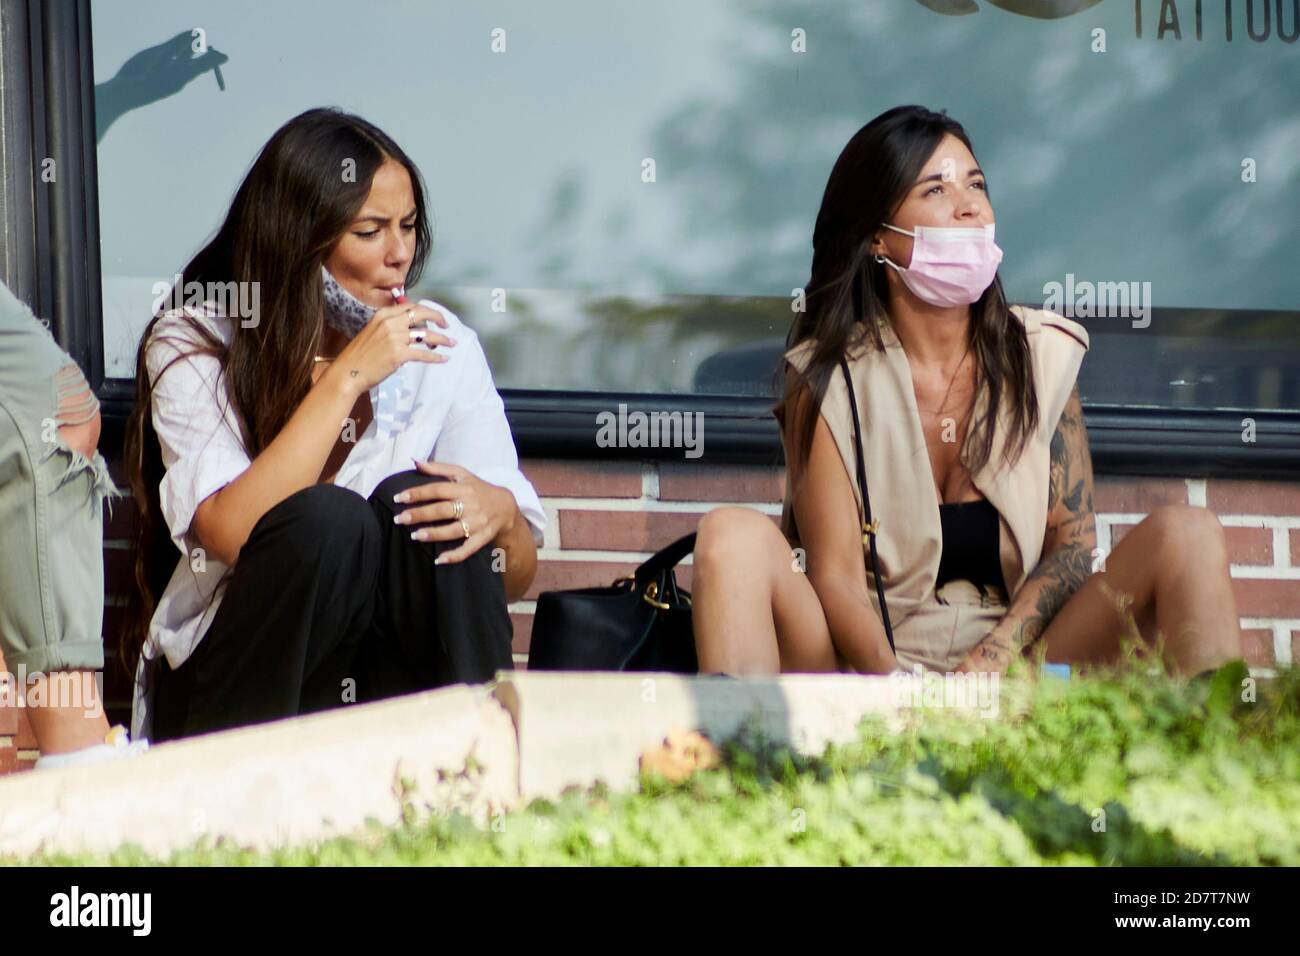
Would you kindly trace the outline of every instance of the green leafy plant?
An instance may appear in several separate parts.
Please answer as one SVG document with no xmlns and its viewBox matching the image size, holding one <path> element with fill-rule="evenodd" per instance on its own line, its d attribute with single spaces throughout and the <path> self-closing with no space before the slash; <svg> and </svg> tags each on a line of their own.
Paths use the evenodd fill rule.
<svg viewBox="0 0 1300 956">
<path fill-rule="evenodd" d="M 1130 660 L 1112 671 L 1085 679 L 1004 682 L 1001 718 L 981 719 L 942 709 L 921 710 L 900 732 L 876 717 L 862 722 L 855 740 L 807 757 L 749 725 L 720 745 L 721 764 L 675 783 L 648 773 L 634 793 L 616 793 L 602 785 L 569 791 L 552 801 L 536 800 L 485 828 L 453 810 L 416 814 L 404 781 L 396 781 L 404 810 L 397 825 L 372 824 L 360 833 L 307 845 L 255 851 L 225 842 L 203 843 L 159 861 L 128 845 L 101 859 L 52 855 L 16 862 L 65 864 L 300 865 L 1300 865 L 1300 670 L 1286 667 L 1270 680 L 1253 680 L 1241 661 L 1200 679 L 1177 680 L 1145 661 Z"/>
</svg>

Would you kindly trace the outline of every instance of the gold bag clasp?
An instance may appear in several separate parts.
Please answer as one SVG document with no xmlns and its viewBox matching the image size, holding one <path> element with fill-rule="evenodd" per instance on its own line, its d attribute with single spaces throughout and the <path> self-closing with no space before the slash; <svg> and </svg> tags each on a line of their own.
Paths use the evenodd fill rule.
<svg viewBox="0 0 1300 956">
<path fill-rule="evenodd" d="M 869 536 L 878 534 L 879 530 L 879 519 L 874 519 L 869 523 L 864 520 L 862 524 L 863 538 L 864 545 L 869 544 Z"/>
</svg>

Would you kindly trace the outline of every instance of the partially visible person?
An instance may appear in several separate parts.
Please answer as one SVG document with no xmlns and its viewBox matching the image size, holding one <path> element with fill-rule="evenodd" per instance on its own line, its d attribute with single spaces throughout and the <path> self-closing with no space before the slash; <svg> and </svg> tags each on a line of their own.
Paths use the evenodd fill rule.
<svg viewBox="0 0 1300 956">
<path fill-rule="evenodd" d="M 40 752 L 36 767 L 46 769 L 112 758 L 143 749 L 145 741 L 133 745 L 123 727 L 109 728 L 95 677 L 104 665 L 102 631 L 104 596 L 102 547 L 104 502 L 123 495 L 113 484 L 98 448 L 100 421 L 98 401 L 75 362 L 58 345 L 44 324 L 4 285 L 0 283 L 0 542 L 0 684 L 0 708 L 24 705 Z"/>
</svg>

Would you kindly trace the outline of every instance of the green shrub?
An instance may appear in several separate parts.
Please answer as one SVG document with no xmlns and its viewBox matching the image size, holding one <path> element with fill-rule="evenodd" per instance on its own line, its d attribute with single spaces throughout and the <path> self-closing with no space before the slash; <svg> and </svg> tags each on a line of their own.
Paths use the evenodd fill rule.
<svg viewBox="0 0 1300 956">
<path fill-rule="evenodd" d="M 1003 717 L 987 720 L 942 710 L 924 710 L 900 732 L 875 719 L 864 722 L 855 741 L 809 758 L 747 731 L 722 746 L 722 766 L 677 783 L 645 776 L 637 793 L 615 794 L 602 786 L 532 805 L 501 818 L 499 828 L 483 832 L 461 815 L 402 814 L 405 822 L 311 845 L 264 851 L 204 843 L 158 862 L 127 846 L 103 860 L 54 856 L 26 862 L 48 863 L 306 865 L 770 865 L 1300 865 L 1300 671 L 1287 668 L 1255 689 L 1241 661 L 1203 678 L 1181 682 L 1130 664 L 1097 678 L 1003 682 Z"/>
</svg>

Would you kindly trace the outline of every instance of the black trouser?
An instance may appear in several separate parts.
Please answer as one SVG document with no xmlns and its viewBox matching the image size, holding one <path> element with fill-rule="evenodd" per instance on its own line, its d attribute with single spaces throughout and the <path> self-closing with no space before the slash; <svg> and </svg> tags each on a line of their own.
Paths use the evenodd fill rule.
<svg viewBox="0 0 1300 956">
<path fill-rule="evenodd" d="M 173 672 L 163 657 L 157 669 L 153 740 L 164 740 L 260 722 L 457 683 L 487 682 L 500 669 L 512 669 L 512 632 L 501 574 L 493 569 L 492 548 L 484 547 L 463 562 L 435 567 L 434 557 L 462 542 L 418 542 L 410 539 L 411 526 L 394 524 L 393 515 L 408 507 L 392 501 L 397 491 L 443 479 L 410 470 L 384 480 L 367 501 L 351 489 L 321 483 L 296 492 L 261 516 L 241 550 L 212 623 L 190 657 Z"/>
</svg>

